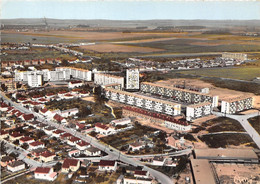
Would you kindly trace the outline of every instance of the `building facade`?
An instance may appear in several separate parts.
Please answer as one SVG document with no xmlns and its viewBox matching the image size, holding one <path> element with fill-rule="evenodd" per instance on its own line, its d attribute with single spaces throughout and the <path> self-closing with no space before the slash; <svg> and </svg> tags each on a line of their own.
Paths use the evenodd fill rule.
<svg viewBox="0 0 260 184">
<path fill-rule="evenodd" d="M 106 88 L 105 91 L 105 97 L 109 99 L 117 102 L 127 104 L 125 105 L 130 105 L 156 112 L 165 114 L 173 116 L 179 115 L 181 112 L 181 105 L 176 103 L 170 102 L 172 101 L 163 100 L 142 95 L 128 92 L 124 91 L 117 90 L 110 88 Z"/>
<path fill-rule="evenodd" d="M 249 109 L 251 109 L 253 106 L 253 97 L 249 96 L 241 96 L 239 97 L 230 99 L 221 101 L 221 112 L 227 114 L 234 114 L 234 113 Z"/>
<path fill-rule="evenodd" d="M 152 94 L 163 97 L 172 99 L 175 101 L 183 103 L 194 104 L 205 102 L 211 102 L 213 107 L 217 107 L 218 105 L 218 96 L 207 95 L 202 93 L 185 89 L 178 88 L 169 86 L 165 86 L 163 85 L 150 83 L 146 82 L 142 82 L 140 86 L 140 88 L 141 92 L 146 93 Z"/>
<path fill-rule="evenodd" d="M 94 76 L 94 83 L 99 85 L 106 86 L 104 85 L 115 84 L 120 84 L 122 89 L 123 87 L 124 89 L 124 77 L 123 77 L 112 75 L 101 73 L 95 73 Z"/>
<path fill-rule="evenodd" d="M 126 72 L 126 89 L 129 90 L 138 90 L 139 88 L 139 70 L 137 69 L 127 69 Z"/>
<path fill-rule="evenodd" d="M 193 104 L 186 107 L 186 120 L 191 121 L 204 116 L 210 115 L 212 112 L 212 104 L 209 102 L 203 102 L 205 103 Z"/>
</svg>

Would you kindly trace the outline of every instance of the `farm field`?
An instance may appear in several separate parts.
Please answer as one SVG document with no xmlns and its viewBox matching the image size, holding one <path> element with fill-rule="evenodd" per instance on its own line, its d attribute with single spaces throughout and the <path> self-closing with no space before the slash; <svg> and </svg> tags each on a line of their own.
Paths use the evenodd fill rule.
<svg viewBox="0 0 260 184">
<path fill-rule="evenodd" d="M 1 56 L 1 60 L 4 61 L 17 61 L 22 60 L 20 61 L 27 60 L 46 59 L 53 58 L 68 59 L 76 59 L 75 57 L 67 54 L 62 54 L 61 52 L 44 48 L 32 48 L 32 49 L 24 51 L 25 50 L 18 50 L 4 51 L 9 55 Z"/>
<path fill-rule="evenodd" d="M 127 52 L 125 53 L 134 52 L 142 53 L 153 52 L 157 52 L 164 51 L 163 49 L 159 49 L 146 47 L 133 46 L 121 45 L 112 44 L 108 43 L 103 43 L 105 44 L 92 45 L 84 46 L 80 46 L 80 48 L 84 50 L 88 50 L 100 52 Z"/>
<path fill-rule="evenodd" d="M 246 80 L 250 81 L 254 79 L 255 78 L 260 76 L 260 66 L 258 67 L 259 66 L 254 67 L 246 66 L 245 67 L 229 68 L 223 68 L 205 69 L 193 70 L 179 71 L 179 73 L 186 74 L 203 76 L 212 77 L 226 78 L 235 79 Z"/>
<path fill-rule="evenodd" d="M 33 31 L 26 32 L 22 32 L 18 33 L 13 31 L 3 31 L 3 34 L 13 34 L 20 35 L 24 36 L 24 35 L 28 36 L 39 37 L 51 37 L 63 39 L 68 39 L 80 41 L 79 40 L 97 41 L 112 40 L 116 41 L 117 40 L 119 41 L 141 39 L 147 39 L 158 38 L 173 37 L 177 34 L 173 33 L 148 33 L 150 32 L 144 33 L 140 32 L 134 33 L 113 32 L 101 32 L 73 31 L 60 31 L 40 32 L 31 32 Z M 5 40 L 2 41 L 5 42 Z"/>
</svg>

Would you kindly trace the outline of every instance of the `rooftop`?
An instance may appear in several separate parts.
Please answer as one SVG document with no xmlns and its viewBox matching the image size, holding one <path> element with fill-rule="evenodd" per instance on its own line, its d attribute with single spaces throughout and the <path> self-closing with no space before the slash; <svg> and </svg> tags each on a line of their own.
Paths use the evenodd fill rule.
<svg viewBox="0 0 260 184">
<path fill-rule="evenodd" d="M 257 155 L 256 154 L 253 150 L 254 149 L 218 149 L 211 148 L 207 149 L 195 149 L 194 152 L 195 152 L 196 158 L 206 158 L 211 159 L 209 158 L 220 159 L 231 159 L 229 158 L 238 159 L 258 159 Z"/>
<path fill-rule="evenodd" d="M 196 184 L 214 184 L 216 183 L 215 180 L 212 170 L 211 166 L 208 160 L 200 159 L 191 159 L 192 170 Z"/>
</svg>

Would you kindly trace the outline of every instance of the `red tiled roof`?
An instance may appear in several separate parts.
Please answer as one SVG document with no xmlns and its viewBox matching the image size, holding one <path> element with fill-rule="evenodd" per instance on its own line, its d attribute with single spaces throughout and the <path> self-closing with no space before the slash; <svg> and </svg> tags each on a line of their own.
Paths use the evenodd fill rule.
<svg viewBox="0 0 260 184">
<path fill-rule="evenodd" d="M 44 145 L 44 143 L 37 141 L 33 142 L 28 145 L 34 146 L 33 147 L 41 145 Z"/>
<path fill-rule="evenodd" d="M 2 130 L 1 131 L 1 135 L 9 134 L 8 133 L 8 131 Z"/>
<path fill-rule="evenodd" d="M 33 98 L 40 98 L 44 96 L 41 95 L 34 95 Z"/>
<path fill-rule="evenodd" d="M 57 130 L 52 133 L 57 134 L 61 134 L 65 132 L 62 130 Z"/>
<path fill-rule="evenodd" d="M 74 96 L 72 95 L 68 93 L 69 94 L 64 95 L 67 97 L 69 97 Z"/>
<path fill-rule="evenodd" d="M 100 123 L 96 123 L 95 126 L 96 127 L 103 128 L 101 129 L 107 130 L 109 127 L 105 125 Z"/>
<path fill-rule="evenodd" d="M 57 114 L 55 114 L 55 116 L 53 118 L 58 121 L 62 121 L 64 118 L 61 116 Z"/>
<path fill-rule="evenodd" d="M 57 94 L 63 94 L 67 93 L 67 91 L 61 91 Z"/>
<path fill-rule="evenodd" d="M 47 100 L 43 98 L 41 98 L 37 101 L 46 102 Z"/>
<path fill-rule="evenodd" d="M 69 83 L 74 84 L 82 83 L 82 81 L 72 81 Z"/>
<path fill-rule="evenodd" d="M 23 114 L 24 121 L 25 120 L 27 120 L 25 121 L 30 120 L 34 118 L 34 115 L 32 114 Z"/>
<path fill-rule="evenodd" d="M 7 112 L 11 111 L 15 108 L 12 107 L 8 107 Z"/>
<path fill-rule="evenodd" d="M 73 137 L 69 139 L 69 141 L 74 142 L 81 140 L 80 139 L 76 137 L 73 136 Z"/>
<path fill-rule="evenodd" d="M 56 94 L 53 93 L 50 93 L 46 94 L 46 96 L 52 96 Z"/>
<path fill-rule="evenodd" d="M 50 157 L 55 155 L 55 154 L 49 151 L 47 151 L 40 154 L 40 155 L 46 158 Z"/>
<path fill-rule="evenodd" d="M 141 175 L 145 176 L 147 173 L 147 171 L 136 170 L 134 174 Z"/>
<path fill-rule="evenodd" d="M 69 133 L 66 133 L 62 135 L 61 138 L 70 137 L 73 135 Z"/>
<path fill-rule="evenodd" d="M 25 142 L 28 141 L 33 140 L 33 138 L 26 136 L 22 138 L 19 140 Z"/>
<path fill-rule="evenodd" d="M 42 113 L 46 113 L 48 110 L 49 109 L 45 108 L 40 110 Z"/>
<path fill-rule="evenodd" d="M 100 160 L 99 166 L 114 166 L 115 165 L 115 161 L 107 160 Z"/>
<path fill-rule="evenodd" d="M 14 132 L 9 135 L 13 137 L 18 137 L 22 136 L 22 134 L 18 132 Z"/>
<path fill-rule="evenodd" d="M 90 144 L 84 141 L 80 141 L 82 142 L 80 142 L 76 144 L 82 147 L 85 146 L 90 145 Z"/>
<path fill-rule="evenodd" d="M 35 171 L 33 172 L 35 173 L 46 174 L 50 172 L 51 168 L 41 167 L 37 167 Z"/>
<path fill-rule="evenodd" d="M 2 108 L 9 107 L 6 103 L 1 103 L 1 106 Z"/>
<path fill-rule="evenodd" d="M 71 166 L 77 166 L 77 165 L 79 161 L 75 159 L 70 159 L 66 158 L 63 163 L 62 168 L 69 168 Z"/>
</svg>

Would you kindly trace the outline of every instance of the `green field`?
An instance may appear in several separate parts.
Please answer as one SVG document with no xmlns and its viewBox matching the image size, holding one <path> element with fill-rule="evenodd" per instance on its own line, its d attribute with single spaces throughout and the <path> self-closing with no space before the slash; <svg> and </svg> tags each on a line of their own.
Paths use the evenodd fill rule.
<svg viewBox="0 0 260 184">
<path fill-rule="evenodd" d="M 235 79 L 246 80 L 250 81 L 254 79 L 255 78 L 260 76 L 260 67 L 258 66 L 254 67 L 250 67 L 244 66 L 246 67 L 228 68 L 221 68 L 207 69 L 191 70 L 183 71 L 179 71 L 179 73 L 186 74 L 204 76 L 209 77 L 213 77 L 226 78 Z"/>
</svg>

